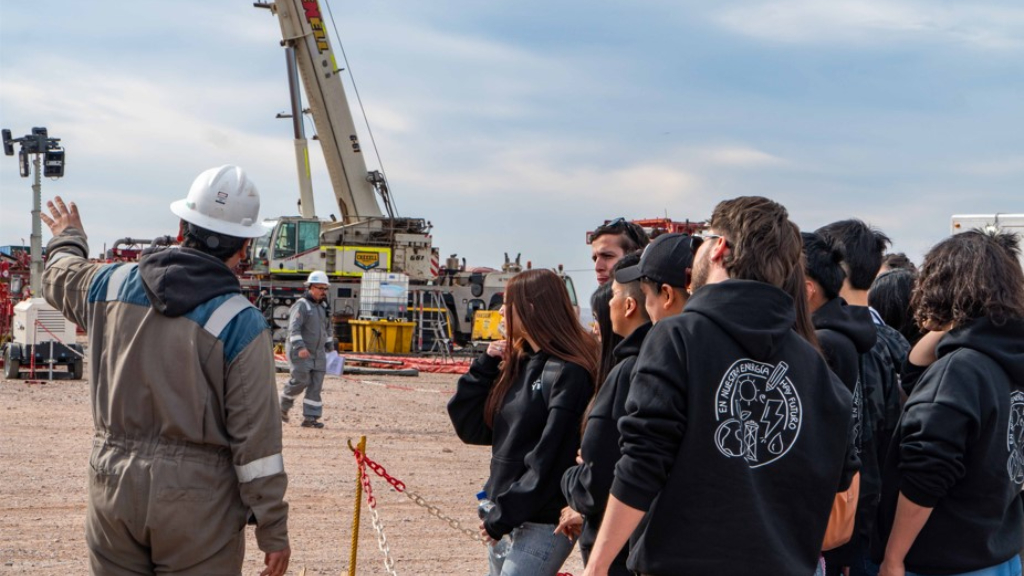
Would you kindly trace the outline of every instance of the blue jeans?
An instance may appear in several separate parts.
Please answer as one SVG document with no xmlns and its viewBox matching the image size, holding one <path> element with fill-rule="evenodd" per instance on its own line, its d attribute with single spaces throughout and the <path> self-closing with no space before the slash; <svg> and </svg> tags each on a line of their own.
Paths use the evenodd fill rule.
<svg viewBox="0 0 1024 576">
<path fill-rule="evenodd" d="M 488 546 L 489 576 L 555 576 L 568 557 L 575 544 L 562 534 L 553 534 L 556 524 L 525 523 L 512 531 L 512 550 L 503 558 L 495 558 L 490 547 Z"/>
<path fill-rule="evenodd" d="M 1020 556 L 1015 556 L 1007 561 L 998 565 L 974 571 L 955 574 L 949 576 L 1022 576 L 1022 568 Z M 927 576 L 922 574 L 906 571 L 904 576 Z M 877 564 L 876 566 L 876 574 L 877 572 Z"/>
</svg>

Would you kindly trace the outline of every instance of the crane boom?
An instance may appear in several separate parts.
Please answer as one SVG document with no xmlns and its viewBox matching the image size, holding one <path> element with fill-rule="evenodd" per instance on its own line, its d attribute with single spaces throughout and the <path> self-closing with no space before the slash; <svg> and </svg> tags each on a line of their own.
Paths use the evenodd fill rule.
<svg viewBox="0 0 1024 576">
<path fill-rule="evenodd" d="M 325 28 L 318 0 L 277 0 L 272 8 L 278 17 L 282 32 L 283 44 L 294 47 L 298 67 L 327 165 L 328 171 L 343 223 L 352 224 L 382 217 L 382 212 L 376 198 L 375 185 L 367 179 L 368 173 L 356 130 L 336 61 Z"/>
</svg>

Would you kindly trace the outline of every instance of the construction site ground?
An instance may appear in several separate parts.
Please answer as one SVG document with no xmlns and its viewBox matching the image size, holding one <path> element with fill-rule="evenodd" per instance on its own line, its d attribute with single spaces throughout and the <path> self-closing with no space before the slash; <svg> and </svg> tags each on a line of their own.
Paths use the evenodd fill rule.
<svg viewBox="0 0 1024 576">
<path fill-rule="evenodd" d="M 488 471 L 489 448 L 463 445 L 453 432 L 444 406 L 456 386 L 456 374 L 422 374 L 418 377 L 372 376 L 327 376 L 324 388 L 324 429 L 301 428 L 296 417 L 284 427 L 284 461 L 289 476 L 290 530 L 292 553 L 289 574 L 349 574 L 357 467 L 346 443 L 367 436 L 367 454 L 431 505 L 475 531 L 477 526 L 475 495 L 481 488 Z M 87 470 L 93 431 L 88 382 L 63 380 L 35 384 L 20 380 L 2 380 L 0 388 L 0 574 L 64 575 L 88 573 L 83 525 L 87 502 Z M 396 574 L 486 574 L 485 547 L 428 512 L 368 471 Z M 363 500 L 356 573 L 363 575 L 387 574 L 370 514 Z M 256 575 L 261 570 L 264 558 L 249 527 L 243 575 Z M 574 550 L 562 571 L 581 575 L 582 565 L 578 550 Z M 278 374 L 279 389 L 288 377 Z"/>
</svg>

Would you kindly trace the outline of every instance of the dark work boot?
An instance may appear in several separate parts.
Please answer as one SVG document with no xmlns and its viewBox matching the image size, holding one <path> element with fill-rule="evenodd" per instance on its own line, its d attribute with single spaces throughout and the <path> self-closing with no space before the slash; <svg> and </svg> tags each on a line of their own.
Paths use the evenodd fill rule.
<svg viewBox="0 0 1024 576">
<path fill-rule="evenodd" d="M 306 417 L 301 424 L 302 427 L 313 428 L 319 429 L 324 427 L 323 423 L 318 421 L 318 419 L 310 417 Z"/>
<path fill-rule="evenodd" d="M 287 423 L 290 421 L 288 410 L 282 407 L 281 412 L 281 418 L 282 422 Z"/>
</svg>

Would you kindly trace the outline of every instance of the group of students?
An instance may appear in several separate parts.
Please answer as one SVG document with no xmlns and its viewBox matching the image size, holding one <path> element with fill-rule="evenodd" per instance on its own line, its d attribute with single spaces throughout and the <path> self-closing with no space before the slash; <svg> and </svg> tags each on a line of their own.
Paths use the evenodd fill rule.
<svg viewBox="0 0 1024 576">
<path fill-rule="evenodd" d="M 850 219 L 802 234 L 782 205 L 762 197 L 741 197 L 718 203 L 703 234 L 664 234 L 649 242 L 642 229 L 619 218 L 597 230 L 591 243 L 600 287 L 592 302 L 600 338 L 581 327 L 560 278 L 551 271 L 530 269 L 509 280 L 503 308 L 507 339 L 492 343 L 460 380 L 447 408 L 456 433 L 464 442 L 493 447 L 486 492 L 495 504 L 480 523 L 481 536 L 491 544 L 511 534 L 513 544 L 507 555 L 488 554 L 491 576 L 556 574 L 578 540 L 588 576 L 610 574 L 701 575 L 922 574 L 1021 575 L 1019 554 L 1024 544 L 1024 285 L 1016 237 L 972 230 L 943 240 L 928 253 L 920 269 L 879 273 L 888 238 L 859 221 Z M 843 501 L 858 500 L 842 547 L 831 536 Z"/>
</svg>

